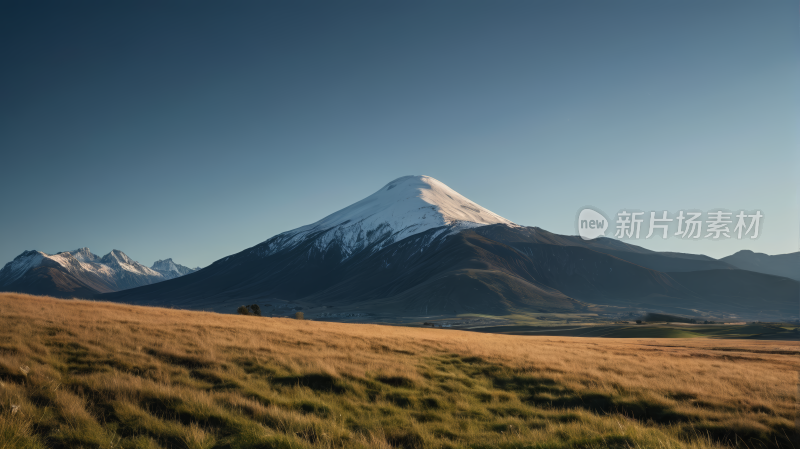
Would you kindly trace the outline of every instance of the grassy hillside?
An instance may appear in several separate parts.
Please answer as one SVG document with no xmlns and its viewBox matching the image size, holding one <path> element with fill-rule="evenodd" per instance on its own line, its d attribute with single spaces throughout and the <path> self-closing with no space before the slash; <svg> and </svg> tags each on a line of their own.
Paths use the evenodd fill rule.
<svg viewBox="0 0 800 449">
<path fill-rule="evenodd" d="M 796 447 L 794 424 L 799 343 L 793 342 L 690 339 L 607 339 L 492 335 L 448 330 L 331 323 L 215 314 L 0 293 L 0 448 L 80 447 L 91 448 L 367 448 L 488 448 L 723 447 Z"/>
</svg>

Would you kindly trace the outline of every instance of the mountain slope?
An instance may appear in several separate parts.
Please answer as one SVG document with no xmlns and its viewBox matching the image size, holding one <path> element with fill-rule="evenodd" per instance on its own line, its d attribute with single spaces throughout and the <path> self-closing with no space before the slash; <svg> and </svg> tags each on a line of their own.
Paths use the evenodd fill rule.
<svg viewBox="0 0 800 449">
<path fill-rule="evenodd" d="M 674 253 L 660 253 L 610 239 L 584 241 L 578 237 L 557 235 L 537 228 L 519 226 L 477 205 L 430 177 L 406 177 L 393 181 L 374 194 L 311 225 L 282 233 L 260 244 L 220 260 L 198 272 L 166 282 L 99 296 L 108 300 L 230 312 L 243 303 L 290 303 L 305 307 L 325 307 L 343 311 L 411 316 L 472 313 L 501 315 L 517 312 L 578 312 L 596 309 L 595 304 L 628 309 L 690 314 L 718 312 L 731 306 L 739 316 L 762 316 L 766 313 L 796 315 L 797 283 L 772 276 L 750 277 L 747 290 L 734 280 L 741 271 L 728 264 L 703 256 Z M 733 298 L 733 305 L 719 299 Z"/>
<path fill-rule="evenodd" d="M 549 307 L 564 310 L 584 309 L 585 305 L 536 282 L 533 278 L 517 278 L 524 286 L 517 295 L 504 295 L 486 287 L 487 283 L 478 276 L 499 276 L 484 259 L 480 249 L 466 241 L 459 234 L 448 237 L 440 227 L 422 233 L 412 236 L 376 251 L 363 251 L 343 262 L 339 258 L 342 253 L 330 247 L 326 253 L 317 253 L 315 240 L 305 241 L 294 247 L 268 256 L 260 256 L 262 248 L 256 247 L 217 262 L 199 272 L 164 283 L 101 296 L 105 299 L 152 304 L 166 304 L 179 307 L 224 310 L 243 301 L 259 301 L 273 298 L 327 306 L 390 310 L 400 313 L 424 313 L 426 305 L 429 313 L 450 311 L 447 302 L 457 301 L 458 305 L 453 309 L 462 312 L 478 312 L 485 310 L 507 311 L 513 307 L 523 307 L 531 301 L 550 300 Z M 421 302 L 424 295 L 413 298 L 400 295 L 415 287 L 429 292 L 425 305 Z M 465 286 L 471 278 L 475 285 Z M 420 251 L 420 247 L 428 247 L 430 251 Z"/>
<path fill-rule="evenodd" d="M 578 236 L 568 236 L 555 234 L 537 227 L 527 227 L 516 229 L 510 229 L 501 227 L 487 226 L 476 231 L 481 234 L 513 246 L 520 243 L 547 244 L 561 246 L 581 247 L 604 253 L 649 269 L 665 272 L 679 272 L 718 269 L 737 269 L 733 265 L 702 255 L 668 252 L 657 252 L 617 240 L 603 237 L 591 240 L 584 240 Z"/>
<path fill-rule="evenodd" d="M 777 255 L 768 255 L 747 250 L 743 250 L 719 260 L 741 269 L 761 273 L 785 277 L 800 281 L 800 252 Z"/>
<path fill-rule="evenodd" d="M 670 273 L 671 277 L 703 299 L 703 304 L 709 309 L 755 320 L 787 320 L 797 318 L 800 305 L 800 283 L 788 278 L 742 270 L 709 270 L 705 271 Z"/>
<path fill-rule="evenodd" d="M 748 290 L 735 280 L 742 270 L 708 270 L 692 272 L 665 273 L 643 267 L 605 253 L 579 246 L 538 243 L 519 243 L 513 246 L 481 234 L 492 234 L 487 227 L 467 230 L 449 235 L 436 228 L 407 238 L 376 251 L 364 251 L 342 262 L 332 248 L 324 255 L 314 252 L 314 240 L 303 242 L 295 247 L 266 257 L 260 256 L 258 246 L 228 257 L 198 272 L 166 282 L 100 296 L 104 299 L 132 303 L 230 312 L 243 303 L 271 303 L 285 301 L 309 307 L 323 306 L 341 311 L 417 316 L 472 313 L 502 315 L 517 311 L 540 312 L 578 312 L 590 310 L 593 304 L 685 314 L 726 311 L 742 316 L 790 314 L 795 311 L 799 283 L 765 274 L 747 280 Z M 514 228 L 509 232 L 518 233 L 532 228 Z"/>
<path fill-rule="evenodd" d="M 111 292 L 146 285 L 181 276 L 181 271 L 195 271 L 176 264 L 170 260 L 157 262 L 152 269 L 136 262 L 119 250 L 113 250 L 105 256 L 100 257 L 90 252 L 88 248 L 81 248 L 77 250 L 64 252 L 51 255 L 38 251 L 26 251 L 0 269 L 0 291 L 10 291 L 35 294 L 43 294 L 59 297 L 73 297 L 90 298 L 99 293 Z"/>
</svg>

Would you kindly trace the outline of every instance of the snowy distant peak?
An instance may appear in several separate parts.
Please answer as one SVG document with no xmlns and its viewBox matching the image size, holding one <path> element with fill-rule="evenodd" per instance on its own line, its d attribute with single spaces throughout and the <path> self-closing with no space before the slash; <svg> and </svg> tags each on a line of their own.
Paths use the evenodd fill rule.
<svg viewBox="0 0 800 449">
<path fill-rule="evenodd" d="M 170 259 L 156 262 L 155 266 L 163 267 L 165 269 L 149 268 L 131 259 L 122 251 L 113 250 L 101 258 L 93 253 L 86 247 L 75 250 L 49 254 L 39 251 L 25 251 L 3 267 L 0 271 L 0 289 L 23 277 L 29 270 L 43 265 L 57 268 L 80 278 L 98 280 L 110 288 L 120 289 L 133 287 L 176 278 L 195 271 L 189 268 L 176 264 Z"/>
<path fill-rule="evenodd" d="M 153 264 L 152 269 L 161 269 L 170 268 L 170 267 L 175 265 L 175 264 L 172 258 L 167 258 L 169 259 L 158 260 Z"/>
<path fill-rule="evenodd" d="M 100 263 L 118 271 L 157 277 L 165 274 L 152 269 L 131 259 L 123 252 L 115 249 L 100 259 Z M 168 279 L 177 276 L 167 276 Z"/>
<path fill-rule="evenodd" d="M 81 262 L 99 262 L 100 257 L 92 253 L 87 247 L 83 247 L 76 250 L 65 252 L 72 255 L 76 259 Z M 63 254 L 62 252 L 57 254 Z"/>
<path fill-rule="evenodd" d="M 163 260 L 159 260 L 154 263 L 151 268 L 152 269 L 162 273 L 169 273 L 178 275 L 174 277 L 180 276 L 191 273 L 195 271 L 199 270 L 199 268 L 193 269 L 177 264 L 170 258 Z"/>
<path fill-rule="evenodd" d="M 5 283 L 10 283 L 24 275 L 29 269 L 39 266 L 48 255 L 39 251 L 31 250 L 29 251 L 25 251 L 18 256 L 12 261 L 6 264 L 0 271 L 0 282 Z"/>
<path fill-rule="evenodd" d="M 38 256 L 46 256 L 46 253 L 41 252 L 36 250 L 27 250 L 29 251 L 25 251 L 18 256 L 13 260 L 18 260 L 25 259 Z"/>
<path fill-rule="evenodd" d="M 315 247 L 323 253 L 334 247 L 340 250 L 344 259 L 368 247 L 374 251 L 412 235 L 440 227 L 448 227 L 452 233 L 466 228 L 495 224 L 516 225 L 510 221 L 472 202 L 443 183 L 429 176 L 404 176 L 389 183 L 373 194 L 312 224 L 278 235 L 259 246 L 258 252 L 263 255 L 269 255 L 286 248 L 290 248 L 309 238 L 315 238 Z"/>
<path fill-rule="evenodd" d="M 125 254 L 121 251 L 114 249 L 106 255 L 101 258 L 101 263 L 108 264 L 138 264 L 133 261 Z"/>
</svg>

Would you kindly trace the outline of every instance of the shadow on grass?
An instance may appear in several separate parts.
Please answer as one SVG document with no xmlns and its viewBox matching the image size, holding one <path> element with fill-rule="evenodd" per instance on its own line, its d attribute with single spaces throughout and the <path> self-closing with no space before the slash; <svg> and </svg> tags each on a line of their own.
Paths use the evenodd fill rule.
<svg viewBox="0 0 800 449">
<path fill-rule="evenodd" d="M 307 401 L 301 401 L 297 406 L 302 412 L 316 415 L 322 418 L 326 418 L 330 417 L 332 413 L 331 408 L 326 405 L 319 403 Z"/>
<path fill-rule="evenodd" d="M 424 440 L 421 434 L 413 430 L 390 429 L 386 435 L 386 440 L 391 446 L 396 448 L 413 449 L 424 447 Z"/>
<path fill-rule="evenodd" d="M 619 414 L 640 421 L 652 421 L 659 424 L 671 424 L 687 422 L 691 420 L 692 416 L 680 413 L 667 406 L 655 403 L 649 403 L 640 399 L 626 398 L 615 395 L 592 392 L 580 392 L 560 384 L 551 379 L 527 375 L 514 375 L 508 372 L 505 377 L 502 372 L 494 368 L 490 377 L 493 386 L 500 390 L 516 392 L 522 401 L 535 406 L 562 409 L 583 409 L 598 414 Z M 486 402 L 491 402 L 491 398 L 484 393 L 478 395 L 479 400 Z M 487 372 L 486 367 L 475 367 L 481 372 Z"/>
<path fill-rule="evenodd" d="M 332 392 L 338 394 L 343 394 L 348 390 L 345 386 L 341 384 L 340 380 L 327 374 L 308 374 L 304 375 L 295 375 L 276 377 L 271 379 L 272 384 L 290 387 L 295 386 L 300 386 L 307 387 L 318 392 Z"/>
<path fill-rule="evenodd" d="M 749 448 L 766 448 L 770 447 L 787 448 L 795 448 L 800 447 L 800 439 L 795 428 L 791 426 L 779 425 L 771 432 L 764 432 L 763 430 L 743 425 L 739 425 L 734 428 L 724 425 L 702 424 L 695 427 L 695 431 L 691 433 L 687 432 L 686 436 L 691 438 L 699 434 L 726 446 L 736 447 L 743 446 Z"/>
<path fill-rule="evenodd" d="M 396 387 L 411 388 L 415 387 L 414 381 L 408 378 L 401 376 L 380 376 L 375 379 L 385 384 Z"/>
<path fill-rule="evenodd" d="M 146 353 L 163 361 L 172 365 L 178 365 L 190 369 L 194 369 L 206 367 L 209 365 L 208 361 L 201 359 L 202 358 L 186 355 L 181 355 L 154 349 L 147 349 Z"/>
<path fill-rule="evenodd" d="M 481 377 L 497 389 L 516 394 L 521 402 L 541 409 L 570 410 L 585 410 L 600 415 L 616 414 L 645 423 L 664 425 L 690 424 L 687 431 L 687 438 L 708 438 L 719 444 L 730 446 L 744 445 L 748 447 L 799 447 L 794 440 L 795 429 L 784 426 L 773 426 L 768 432 L 760 428 L 742 426 L 737 428 L 700 424 L 698 416 L 679 412 L 670 406 L 630 396 L 579 391 L 568 387 L 549 378 L 525 374 L 521 375 L 498 365 L 494 365 L 478 357 L 465 357 L 460 359 L 450 356 L 435 359 L 434 363 L 439 369 L 452 373 L 456 371 L 479 383 Z M 531 411 L 511 405 L 505 408 L 501 405 L 487 409 L 497 416 L 530 417 Z M 473 392 L 476 399 L 484 403 L 495 403 L 495 394 L 484 392 Z M 676 393 L 667 396 L 674 400 L 695 400 L 693 395 Z M 576 415 L 567 412 L 562 416 L 568 421 L 581 419 Z M 620 447 L 628 447 L 629 440 L 619 440 Z M 595 442 L 587 441 L 587 448 Z"/>
<path fill-rule="evenodd" d="M 236 380 L 223 377 L 209 370 L 192 370 L 191 376 L 195 378 L 212 384 L 213 385 L 212 389 L 217 390 L 240 389 L 241 385 Z"/>
<path fill-rule="evenodd" d="M 256 360 L 248 358 L 237 358 L 232 361 L 238 365 L 247 373 L 253 375 L 268 378 L 278 374 L 278 370 L 274 367 L 269 366 L 262 364 Z"/>
</svg>

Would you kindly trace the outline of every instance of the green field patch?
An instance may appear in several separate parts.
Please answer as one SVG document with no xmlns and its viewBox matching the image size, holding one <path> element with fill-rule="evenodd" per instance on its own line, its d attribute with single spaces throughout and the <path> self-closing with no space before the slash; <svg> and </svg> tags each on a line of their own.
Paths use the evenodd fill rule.
<svg viewBox="0 0 800 449">
<path fill-rule="evenodd" d="M 676 328 L 656 327 L 642 326 L 640 327 L 628 327 L 609 332 L 602 336 L 609 338 L 691 338 L 706 337 L 703 334 L 683 329 Z"/>
</svg>

